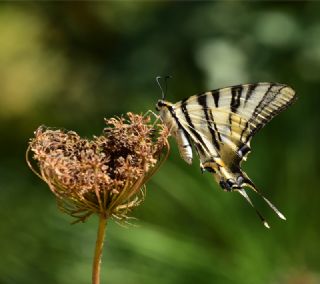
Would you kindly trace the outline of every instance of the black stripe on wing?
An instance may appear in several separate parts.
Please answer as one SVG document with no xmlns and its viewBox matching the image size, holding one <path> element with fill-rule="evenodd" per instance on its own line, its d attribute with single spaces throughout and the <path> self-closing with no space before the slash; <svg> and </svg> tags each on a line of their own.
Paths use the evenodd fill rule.
<svg viewBox="0 0 320 284">
<path fill-rule="evenodd" d="M 208 110 L 207 101 L 207 96 L 205 95 L 201 95 L 199 96 L 198 97 L 198 102 L 199 104 L 202 108 L 203 113 L 205 114 L 206 122 L 207 125 L 210 133 L 212 142 L 214 146 L 217 150 L 220 150 L 220 146 L 218 140 L 217 142 L 218 135 L 217 128 L 212 115 L 212 112 Z M 221 136 L 220 139 L 221 141 Z"/>
<path fill-rule="evenodd" d="M 168 109 L 171 114 L 171 115 L 176 123 L 179 129 L 181 130 L 188 141 L 188 144 L 191 145 L 190 141 L 190 137 L 187 131 L 181 123 L 178 118 L 172 106 L 169 106 Z"/>
<path fill-rule="evenodd" d="M 231 111 L 229 114 L 229 126 L 231 134 L 232 132 L 232 117 L 233 113 L 236 113 L 238 108 L 240 105 L 240 101 L 243 91 L 243 87 L 242 85 L 239 85 L 231 87 L 231 94 L 230 111 Z"/>
<path fill-rule="evenodd" d="M 231 99 L 230 108 L 231 112 L 236 113 L 237 111 L 237 109 L 240 105 L 240 101 L 242 94 L 243 90 L 243 86 L 241 85 L 236 85 L 238 86 L 234 86 L 231 88 L 231 92 L 232 96 Z"/>
<path fill-rule="evenodd" d="M 271 109 L 271 104 L 277 99 L 283 89 L 288 88 L 288 85 L 282 85 L 271 83 L 270 86 L 259 103 L 254 110 L 252 115 L 246 124 L 241 134 L 241 141 L 244 134 L 248 129 L 248 127 L 252 127 L 244 142 L 245 144 L 250 141 L 251 138 L 264 126 L 274 117 L 282 111 L 284 110 L 295 101 L 295 93 L 293 93 L 292 97 L 287 101 L 280 106 L 281 107 L 275 107 L 273 104 L 273 108 L 269 113 L 265 110 L 268 105 Z M 276 87 L 279 87 L 279 89 L 273 91 L 271 90 Z M 265 113 L 262 115 L 263 111 Z"/>
<path fill-rule="evenodd" d="M 215 90 L 211 91 L 211 93 L 213 97 L 216 109 L 217 107 L 218 109 L 219 104 L 220 92 L 218 88 L 217 90 Z M 202 94 L 197 95 L 199 96 Z"/>
<path fill-rule="evenodd" d="M 263 96 L 259 103 L 255 108 L 252 115 L 248 121 L 247 121 L 243 130 L 240 136 L 240 141 L 242 141 L 242 138 L 244 134 L 247 130 L 256 120 L 256 118 L 261 111 L 262 110 L 261 106 L 268 95 L 270 91 L 274 85 L 274 83 L 271 83 L 268 89 Z M 253 128 L 246 138 L 247 139 L 243 142 L 246 144 L 258 130 L 262 128 L 263 125 L 258 124 Z M 249 91 L 247 94 L 245 103 L 246 102 L 247 102 L 252 94 L 252 92 L 251 90 L 249 97 L 248 98 Z M 267 122 L 266 120 L 265 124 Z"/>
<path fill-rule="evenodd" d="M 244 106 L 245 106 L 248 100 L 249 100 L 253 93 L 256 88 L 259 84 L 250 84 L 249 83 L 248 88 L 245 99 Z"/>
<path fill-rule="evenodd" d="M 199 152 L 203 155 L 205 155 L 205 152 L 210 153 L 210 152 L 207 146 L 199 133 L 195 128 L 193 123 L 191 119 L 187 109 L 188 99 L 183 99 L 185 100 L 181 101 L 181 109 L 185 117 L 185 119 L 189 127 L 190 132 L 194 135 L 197 140 L 197 141 L 192 140 L 196 146 L 197 147 Z"/>
</svg>

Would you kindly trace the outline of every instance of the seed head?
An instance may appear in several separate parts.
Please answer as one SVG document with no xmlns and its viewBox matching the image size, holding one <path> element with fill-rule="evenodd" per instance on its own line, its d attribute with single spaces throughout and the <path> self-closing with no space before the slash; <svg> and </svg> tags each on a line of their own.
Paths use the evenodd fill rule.
<svg viewBox="0 0 320 284">
<path fill-rule="evenodd" d="M 47 183 L 57 198 L 59 208 L 77 219 L 75 222 L 84 221 L 94 212 L 107 218 L 112 217 L 121 220 L 128 218 L 128 213 L 143 201 L 146 181 L 153 175 L 168 155 L 169 149 L 167 138 L 170 131 L 162 124 L 151 123 L 151 116 L 128 113 L 125 117 L 120 117 L 105 119 L 106 126 L 101 136 L 94 137 L 90 140 L 82 138 L 74 131 L 55 130 L 41 126 L 35 132 L 35 137 L 31 139 L 26 156 L 29 167 L 42 179 Z M 32 158 L 37 162 L 35 168 L 30 161 L 30 150 L 33 154 Z"/>
</svg>

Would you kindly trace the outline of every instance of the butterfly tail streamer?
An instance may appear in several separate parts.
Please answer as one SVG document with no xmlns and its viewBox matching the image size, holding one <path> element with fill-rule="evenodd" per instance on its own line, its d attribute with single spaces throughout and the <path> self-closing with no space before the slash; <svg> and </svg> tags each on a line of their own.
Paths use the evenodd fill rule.
<svg viewBox="0 0 320 284">
<path fill-rule="evenodd" d="M 286 217 L 278 210 L 274 204 L 263 195 L 261 191 L 259 191 L 251 180 L 247 177 L 246 178 L 245 185 L 252 189 L 255 193 L 259 195 L 268 205 L 277 215 L 280 219 L 285 220 L 286 220 Z"/>
<path fill-rule="evenodd" d="M 243 188 L 239 189 L 236 191 L 239 192 L 247 201 L 252 207 L 255 211 L 265 227 L 269 229 L 270 229 L 270 226 L 266 220 L 262 215 L 256 208 L 250 198 L 246 192 Z"/>
</svg>

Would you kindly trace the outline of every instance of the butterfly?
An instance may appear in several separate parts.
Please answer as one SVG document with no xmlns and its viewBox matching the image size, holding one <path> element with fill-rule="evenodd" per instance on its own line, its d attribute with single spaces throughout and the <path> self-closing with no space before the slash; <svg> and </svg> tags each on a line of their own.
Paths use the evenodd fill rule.
<svg viewBox="0 0 320 284">
<path fill-rule="evenodd" d="M 251 150 L 250 143 L 253 136 L 274 117 L 294 102 L 296 98 L 295 91 L 287 85 L 276 83 L 261 82 L 254 84 L 243 84 L 214 90 L 198 94 L 174 103 L 169 102 L 164 99 L 164 94 L 162 90 L 162 99 L 158 100 L 156 107 L 162 121 L 170 130 L 177 143 L 180 155 L 188 164 L 192 164 L 193 156 L 192 146 L 199 156 L 201 172 L 207 171 L 211 173 L 220 187 L 226 191 L 237 191 L 250 203 L 265 226 L 271 228 L 265 219 L 255 207 L 245 190 L 246 187 L 250 188 L 264 199 L 273 211 L 282 219 L 286 219 L 284 215 L 261 193 L 245 172 L 241 168 L 241 163 L 246 160 Z M 157 80 L 160 87 L 159 78 Z"/>
</svg>

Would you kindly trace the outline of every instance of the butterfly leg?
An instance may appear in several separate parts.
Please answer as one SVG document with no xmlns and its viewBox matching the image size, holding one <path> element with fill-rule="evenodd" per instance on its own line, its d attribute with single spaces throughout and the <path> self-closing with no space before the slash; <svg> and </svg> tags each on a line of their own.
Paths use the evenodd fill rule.
<svg viewBox="0 0 320 284">
<path fill-rule="evenodd" d="M 160 118 L 160 116 L 155 113 L 151 110 L 148 110 L 143 116 L 144 118 L 150 114 L 154 116 L 155 118 L 155 120 L 152 126 L 155 126 L 158 122 Z"/>
<path fill-rule="evenodd" d="M 149 110 L 142 116 L 144 117 L 149 116 L 147 115 L 152 114 L 155 118 L 159 119 L 159 115 L 152 111 L 153 110 Z"/>
</svg>

